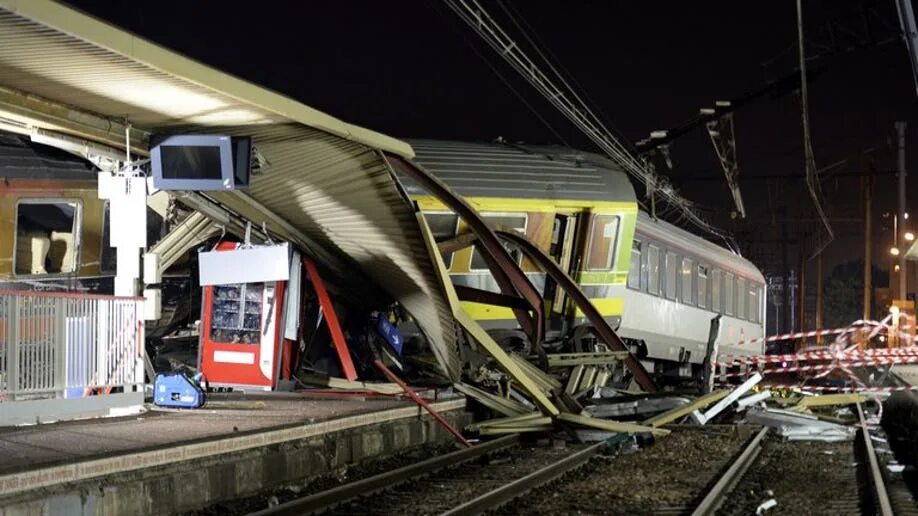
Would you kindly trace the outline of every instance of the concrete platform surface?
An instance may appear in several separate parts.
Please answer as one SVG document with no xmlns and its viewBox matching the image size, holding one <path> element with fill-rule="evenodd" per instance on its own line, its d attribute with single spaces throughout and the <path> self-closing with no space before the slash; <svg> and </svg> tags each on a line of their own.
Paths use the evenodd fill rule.
<svg viewBox="0 0 918 516">
<path fill-rule="evenodd" d="M 309 398 L 291 393 L 250 394 L 211 394 L 204 408 L 196 410 L 173 410 L 150 407 L 144 414 L 115 418 L 102 418 L 38 425 L 0 428 L 0 476 L 57 465 L 142 451 L 168 448 L 183 444 L 201 442 L 324 421 L 344 417 L 415 406 L 411 401 L 389 398 L 323 399 Z"/>
<path fill-rule="evenodd" d="M 891 373 L 910 385 L 918 385 L 918 365 L 911 365 L 897 364 L 891 367 Z"/>
</svg>

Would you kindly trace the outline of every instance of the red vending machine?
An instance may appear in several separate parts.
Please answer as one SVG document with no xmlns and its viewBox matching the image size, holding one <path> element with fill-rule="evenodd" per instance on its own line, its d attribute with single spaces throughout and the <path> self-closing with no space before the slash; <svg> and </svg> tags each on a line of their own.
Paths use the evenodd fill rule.
<svg viewBox="0 0 918 516">
<path fill-rule="evenodd" d="M 260 281 L 244 281 L 252 277 L 253 266 L 260 271 L 265 269 L 264 257 L 253 256 L 249 249 L 241 249 L 237 243 L 221 242 L 214 252 L 200 254 L 219 255 L 216 260 L 200 260 L 203 291 L 202 320 L 200 332 L 199 367 L 210 386 L 238 388 L 244 390 L 273 390 L 278 388 L 280 380 L 289 379 L 292 371 L 294 334 L 285 340 L 285 295 L 289 280 Z M 219 284 L 205 285 L 204 277 L 219 276 Z M 300 274 L 284 274 L 290 280 L 299 281 Z M 229 284 L 237 275 L 242 282 Z M 214 267 L 217 271 L 209 270 L 205 273 L 203 267 Z M 288 255 L 285 267 L 290 270 Z M 295 310 L 289 317 L 297 317 Z"/>
</svg>

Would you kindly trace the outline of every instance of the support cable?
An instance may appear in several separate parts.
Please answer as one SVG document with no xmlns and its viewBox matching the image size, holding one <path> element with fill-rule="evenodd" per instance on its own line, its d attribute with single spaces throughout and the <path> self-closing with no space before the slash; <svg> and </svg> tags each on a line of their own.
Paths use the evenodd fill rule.
<svg viewBox="0 0 918 516">
<path fill-rule="evenodd" d="M 808 107 L 808 90 L 806 78 L 806 64 L 802 4 L 802 0 L 797 0 L 797 25 L 798 31 L 799 65 L 801 77 L 801 113 L 803 129 L 805 166 L 807 187 L 814 204 L 815 209 L 824 227 L 827 236 L 818 243 L 810 258 L 815 257 L 834 239 L 834 233 L 824 211 L 821 192 L 821 186 L 818 175 L 812 146 Z"/>
<path fill-rule="evenodd" d="M 694 209 L 694 204 L 679 195 L 669 182 L 652 171 L 623 145 L 574 92 L 562 90 L 544 73 L 491 17 L 476 0 L 444 0 L 447 6 L 475 31 L 541 94 L 615 162 L 636 179 L 641 181 L 670 204 L 677 206 L 688 221 L 700 228 L 729 242 L 729 236 L 704 220 Z"/>
</svg>

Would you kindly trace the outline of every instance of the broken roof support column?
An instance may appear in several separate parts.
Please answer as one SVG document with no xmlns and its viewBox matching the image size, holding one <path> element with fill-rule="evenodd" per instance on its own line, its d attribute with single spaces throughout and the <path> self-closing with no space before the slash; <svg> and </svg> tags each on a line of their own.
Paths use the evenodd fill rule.
<svg viewBox="0 0 918 516">
<path fill-rule="evenodd" d="M 513 309 L 514 313 L 521 326 L 528 335 L 534 348 L 539 356 L 543 367 L 548 367 L 542 343 L 544 334 L 543 298 L 499 241 L 495 234 L 469 203 L 453 192 L 447 185 L 419 166 L 400 157 L 386 153 L 386 157 L 389 164 L 416 182 L 446 205 L 463 219 L 476 236 L 484 257 L 492 274 L 504 295 L 520 295 L 529 306 L 529 310 Z"/>
<path fill-rule="evenodd" d="M 499 229 L 495 232 L 499 237 L 510 242 L 518 247 L 528 258 L 534 262 L 558 284 L 584 314 L 592 325 L 593 329 L 602 340 L 614 350 L 619 351 L 629 351 L 629 349 L 611 327 L 579 287 L 576 282 L 545 253 L 525 237 L 514 232 Z M 641 387 L 648 392 L 656 392 L 657 388 L 651 376 L 637 359 L 629 353 L 628 357 L 624 359 L 625 366 L 630 370 Z"/>
</svg>

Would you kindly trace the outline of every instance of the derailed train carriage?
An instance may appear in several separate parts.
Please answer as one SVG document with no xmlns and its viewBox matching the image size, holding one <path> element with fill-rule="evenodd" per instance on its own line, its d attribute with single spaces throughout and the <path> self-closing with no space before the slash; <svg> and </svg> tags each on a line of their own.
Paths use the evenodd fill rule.
<svg viewBox="0 0 918 516">
<path fill-rule="evenodd" d="M 581 286 L 594 305 L 656 374 L 677 377 L 699 376 L 707 348 L 713 318 L 720 316 L 717 343 L 722 354 L 762 354 L 764 350 L 762 343 L 739 344 L 763 336 L 765 311 L 765 283 L 763 275 L 751 262 L 719 246 L 665 222 L 654 219 L 639 209 L 635 193 L 624 171 L 602 156 L 556 147 L 523 146 L 500 143 L 480 144 L 426 140 L 408 140 L 416 152 L 415 162 L 438 177 L 472 204 L 489 224 L 518 231 L 551 255 Z M 544 298 L 550 338 L 560 342 L 584 322 L 583 315 L 547 277 L 518 251 L 509 249 Z M 410 195 L 419 204 L 438 242 L 449 241 L 468 230 L 459 217 L 409 179 L 401 177 Z M 474 246 L 442 256 L 454 284 L 496 292 L 500 290 Z M 510 308 L 464 301 L 466 310 L 509 347 L 525 339 Z"/>
<path fill-rule="evenodd" d="M 559 148 L 415 140 L 416 162 L 440 178 L 471 203 L 491 225 L 518 230 L 553 257 L 577 281 L 600 312 L 657 374 L 686 377 L 698 374 L 704 357 L 712 318 L 721 315 L 719 338 L 722 353 L 762 353 L 761 345 L 731 346 L 737 342 L 762 336 L 764 324 L 764 278 L 748 260 L 665 222 L 655 221 L 639 210 L 634 191 L 624 173 L 603 157 Z M 4 177 L 0 202 L 0 250 L 0 288 L 45 288 L 110 292 L 115 266 L 114 251 L 106 245 L 108 204 L 97 198 L 94 168 L 87 161 L 16 135 L 0 134 L 0 177 Z M 509 249 L 545 300 L 550 342 L 563 343 L 586 321 L 561 290 L 516 249 Z M 443 256 L 453 283 L 498 292 L 497 284 L 473 246 Z M 421 208 L 438 242 L 448 240 L 466 231 L 463 221 L 405 177 L 399 179 Z M 486 304 L 463 302 L 471 315 L 511 348 L 526 339 L 510 309 Z M 181 323 L 173 314 L 196 314 L 194 307 L 167 306 L 163 309 L 171 316 L 148 328 L 151 335 L 159 335 Z M 150 200 L 148 242 L 155 242 L 161 232 L 165 203 Z M 187 271 L 179 271 L 174 287 L 180 298 L 196 300 L 198 296 L 188 294 Z"/>
</svg>

